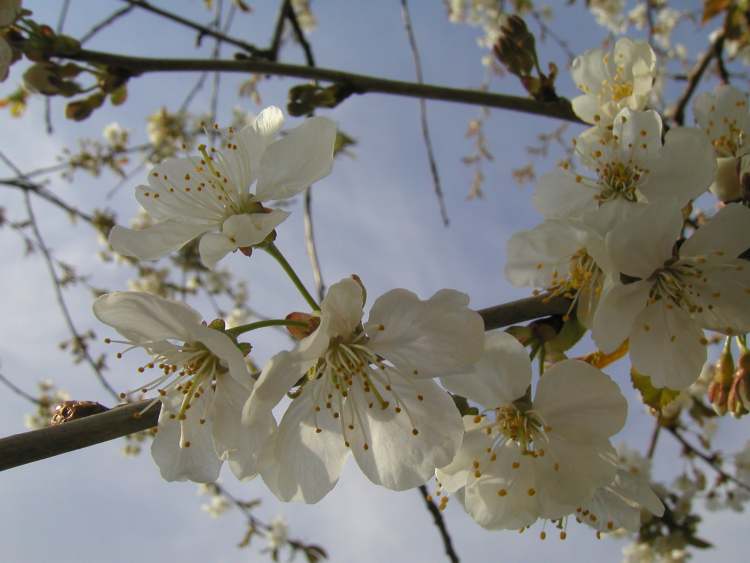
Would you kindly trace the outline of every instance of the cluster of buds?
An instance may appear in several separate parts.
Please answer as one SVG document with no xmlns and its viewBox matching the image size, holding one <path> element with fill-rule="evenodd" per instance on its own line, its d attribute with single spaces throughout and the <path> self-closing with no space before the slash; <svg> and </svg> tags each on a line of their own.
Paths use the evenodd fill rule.
<svg viewBox="0 0 750 563">
<path fill-rule="evenodd" d="M 743 347 L 736 366 L 728 342 L 718 360 L 712 367 L 712 380 L 708 388 L 708 398 L 715 412 L 720 416 L 729 413 L 737 419 L 750 412 L 750 352 Z"/>
<path fill-rule="evenodd" d="M 554 64 L 550 64 L 549 74 L 544 74 L 540 67 L 535 46 L 535 39 L 522 18 L 516 15 L 510 15 L 501 26 L 501 35 L 493 47 L 493 51 L 496 57 L 510 73 L 516 75 L 533 98 L 542 101 L 556 101 L 558 98 L 555 92 L 554 81 L 558 70 Z M 534 69 L 539 76 L 531 76 Z"/>
<path fill-rule="evenodd" d="M 746 350 L 739 358 L 736 371 L 730 389 L 727 401 L 727 407 L 731 415 L 738 418 L 750 412 L 750 354 Z"/>
</svg>

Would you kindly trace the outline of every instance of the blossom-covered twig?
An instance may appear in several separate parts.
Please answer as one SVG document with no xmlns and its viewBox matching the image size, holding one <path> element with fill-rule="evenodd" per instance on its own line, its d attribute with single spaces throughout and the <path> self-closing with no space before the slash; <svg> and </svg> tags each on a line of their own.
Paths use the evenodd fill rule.
<svg viewBox="0 0 750 563">
<path fill-rule="evenodd" d="M 152 58 L 127 56 L 88 50 L 80 50 L 74 54 L 50 53 L 50 55 L 105 65 L 134 74 L 153 72 L 214 71 L 244 73 L 256 73 L 312 79 L 345 84 L 355 93 L 379 93 L 439 100 L 498 108 L 561 119 L 577 123 L 582 122 L 573 112 L 568 101 L 544 102 L 522 97 L 426 84 L 419 84 L 345 72 L 326 68 L 276 63 L 258 59 L 225 60 Z"/>
</svg>

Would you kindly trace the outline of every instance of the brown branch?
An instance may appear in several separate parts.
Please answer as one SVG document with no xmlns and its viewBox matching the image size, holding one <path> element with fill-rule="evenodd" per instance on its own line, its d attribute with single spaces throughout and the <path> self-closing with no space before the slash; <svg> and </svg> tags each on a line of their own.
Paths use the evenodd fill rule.
<svg viewBox="0 0 750 563">
<path fill-rule="evenodd" d="M 747 491 L 750 491 L 750 485 L 725 472 L 719 465 L 719 457 L 715 454 L 707 454 L 688 442 L 678 429 L 673 427 L 667 427 L 668 430 L 683 447 L 685 451 L 698 457 L 706 463 L 723 479 L 734 483 Z"/>
<path fill-rule="evenodd" d="M 268 51 L 268 59 L 272 61 L 277 61 L 284 30 L 284 25 L 287 18 L 287 10 L 290 5 L 290 0 L 282 0 L 274 27 L 274 31 Z"/>
<path fill-rule="evenodd" d="M 420 122 L 423 140 L 427 154 L 430 172 L 432 177 L 434 193 L 438 201 L 440 212 L 444 226 L 449 226 L 449 220 L 440 178 L 432 144 L 427 115 L 427 110 L 425 98 L 420 98 L 419 102 L 420 112 Z M 424 84 L 421 61 L 419 52 L 413 28 L 407 0 L 401 0 L 401 6 L 402 18 L 409 43 L 415 68 L 416 79 L 419 84 Z"/>
<path fill-rule="evenodd" d="M 459 563 L 459 558 L 454 549 L 451 538 L 446 527 L 441 511 L 439 509 L 431 499 L 427 489 L 425 485 L 420 485 L 418 488 L 428 510 L 433 517 L 435 525 L 438 529 L 442 538 L 446 554 L 449 560 L 453 563 Z"/>
<path fill-rule="evenodd" d="M 76 54 L 48 53 L 53 56 L 109 66 L 134 75 L 152 72 L 181 72 L 212 71 L 246 73 L 257 73 L 301 78 L 347 84 L 354 93 L 378 93 L 430 99 L 484 106 L 561 119 L 582 124 L 572 110 L 570 103 L 566 99 L 555 102 L 542 102 L 532 99 L 468 89 L 459 89 L 434 85 L 405 82 L 317 67 L 276 63 L 257 59 L 223 60 L 199 59 L 171 59 L 134 57 L 81 49 Z"/>
<path fill-rule="evenodd" d="M 160 408 L 158 403 L 141 416 L 136 418 L 136 414 L 144 409 L 152 401 L 142 401 L 117 407 L 103 413 L 64 423 L 60 425 L 23 433 L 0 439 L 0 471 L 94 445 L 150 428 L 156 425 Z"/>
<path fill-rule="evenodd" d="M 673 108 L 668 115 L 679 125 L 684 125 L 685 110 L 704 74 L 713 58 L 719 56 L 723 47 L 725 37 L 725 33 L 721 32 L 701 57 L 690 72 L 688 76 L 687 86 Z"/>
<path fill-rule="evenodd" d="M 235 46 L 249 53 L 255 57 L 268 58 L 269 54 L 268 50 L 261 49 L 251 44 L 227 35 L 215 29 L 203 25 L 148 3 L 144 0 L 122 0 L 133 6 L 146 10 L 179 24 L 187 27 L 199 32 L 201 36 L 208 36 L 218 40 Z"/>
<path fill-rule="evenodd" d="M 4 185 L 22 190 L 26 193 L 31 193 L 53 204 L 67 212 L 72 216 L 79 218 L 90 224 L 94 225 L 94 218 L 72 206 L 67 203 L 42 186 L 22 179 L 0 179 L 0 185 Z"/>
<path fill-rule="evenodd" d="M 90 416 L 83 419 L 66 423 L 61 426 L 32 431 L 0 439 L 0 471 L 85 447 L 144 430 L 156 425 L 159 408 L 157 404 L 139 418 L 134 418 L 135 414 L 144 409 L 150 402 L 146 400 L 124 406 L 117 407 L 105 413 Z M 485 331 L 550 315 L 561 314 L 567 311 L 570 301 L 556 298 L 551 300 L 539 297 L 534 297 L 488 308 L 478 311 L 485 321 Z"/>
</svg>

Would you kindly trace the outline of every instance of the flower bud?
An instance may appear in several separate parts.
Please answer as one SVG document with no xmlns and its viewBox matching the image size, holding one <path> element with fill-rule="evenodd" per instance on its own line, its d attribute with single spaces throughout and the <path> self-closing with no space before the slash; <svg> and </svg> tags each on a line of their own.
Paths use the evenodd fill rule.
<svg viewBox="0 0 750 563">
<path fill-rule="evenodd" d="M 55 71 L 56 65 L 48 63 L 37 63 L 30 66 L 24 73 L 22 78 L 24 87 L 29 93 L 38 93 L 50 96 L 60 93 L 60 80 Z"/>
<path fill-rule="evenodd" d="M 736 201 L 742 196 L 742 189 L 740 180 L 741 174 L 741 159 L 734 157 L 722 157 L 717 159 L 717 169 L 715 179 L 709 189 L 718 199 L 724 202 Z"/>
<path fill-rule="evenodd" d="M 293 312 L 286 316 L 287 320 L 299 321 L 308 323 L 306 327 L 298 326 L 287 326 L 286 328 L 292 337 L 297 340 L 301 340 L 314 332 L 318 327 L 320 323 L 320 317 L 306 313 L 298 312 Z"/>
<path fill-rule="evenodd" d="M 493 51 L 498 60 L 513 74 L 520 77 L 529 76 L 532 70 L 537 64 L 537 58 L 534 35 L 529 32 L 523 19 L 518 16 L 514 15 L 507 18 L 501 29 L 503 33 L 494 46 Z"/>
<path fill-rule="evenodd" d="M 739 358 L 737 370 L 735 371 L 728 398 L 728 407 L 730 412 L 734 417 L 738 418 L 750 412 L 750 378 L 750 353 L 745 353 Z"/>
<path fill-rule="evenodd" d="M 726 346 L 719 359 L 714 366 L 714 372 L 712 380 L 708 387 L 708 398 L 713 408 L 717 415 L 722 416 L 726 413 L 729 407 L 728 403 L 730 390 L 734 379 L 734 363 L 730 348 Z"/>
</svg>

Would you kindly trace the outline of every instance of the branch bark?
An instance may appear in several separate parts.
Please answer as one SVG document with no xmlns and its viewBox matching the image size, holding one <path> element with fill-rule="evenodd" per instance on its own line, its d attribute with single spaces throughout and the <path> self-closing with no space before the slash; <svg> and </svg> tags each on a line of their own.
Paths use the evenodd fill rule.
<svg viewBox="0 0 750 563">
<path fill-rule="evenodd" d="M 170 59 L 134 57 L 87 50 L 81 50 L 74 54 L 68 55 L 48 53 L 53 56 L 109 66 L 114 71 L 119 70 L 132 75 L 154 72 L 183 72 L 210 71 L 244 73 L 254 73 L 301 78 L 346 84 L 356 93 L 377 93 L 438 100 L 484 106 L 555 118 L 583 124 L 573 112 L 570 103 L 566 100 L 555 102 L 541 102 L 532 99 L 481 91 L 399 81 L 323 68 L 278 63 L 255 59 L 223 60 L 199 59 Z"/>
<path fill-rule="evenodd" d="M 158 402 L 139 418 L 135 416 L 149 404 L 149 399 L 135 403 L 116 407 L 107 412 L 68 422 L 61 425 L 19 434 L 0 439 L 0 471 L 72 451 L 150 428 L 156 425 L 160 406 Z M 562 314 L 568 311 L 571 301 L 560 298 L 548 299 L 542 296 L 524 299 L 484 309 L 478 311 L 485 323 L 485 331 L 550 315 Z"/>
</svg>

